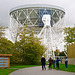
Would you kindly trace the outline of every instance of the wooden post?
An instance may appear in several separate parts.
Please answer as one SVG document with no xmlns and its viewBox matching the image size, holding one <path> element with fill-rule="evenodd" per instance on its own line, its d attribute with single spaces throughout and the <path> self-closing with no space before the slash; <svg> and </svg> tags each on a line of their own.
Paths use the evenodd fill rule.
<svg viewBox="0 0 75 75">
<path fill-rule="evenodd" d="M 8 69 L 10 66 L 10 57 L 8 57 Z"/>
</svg>

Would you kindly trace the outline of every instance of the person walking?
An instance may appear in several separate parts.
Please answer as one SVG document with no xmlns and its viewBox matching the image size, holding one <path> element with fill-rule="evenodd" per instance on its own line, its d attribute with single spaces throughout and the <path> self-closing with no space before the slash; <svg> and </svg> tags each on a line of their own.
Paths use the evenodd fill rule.
<svg viewBox="0 0 75 75">
<path fill-rule="evenodd" d="M 67 69 L 68 65 L 68 60 L 66 56 L 65 58 L 65 66 Z"/>
<path fill-rule="evenodd" d="M 57 71 L 59 68 L 59 61 L 62 61 L 57 57 L 56 61 Z"/>
<path fill-rule="evenodd" d="M 42 56 L 41 60 L 42 66 L 42 70 L 44 70 L 45 69 L 46 71 L 45 62 L 46 60 L 44 56 Z"/>
<path fill-rule="evenodd" d="M 52 61 L 51 56 L 48 61 L 49 63 L 49 69 L 52 69 Z"/>
</svg>

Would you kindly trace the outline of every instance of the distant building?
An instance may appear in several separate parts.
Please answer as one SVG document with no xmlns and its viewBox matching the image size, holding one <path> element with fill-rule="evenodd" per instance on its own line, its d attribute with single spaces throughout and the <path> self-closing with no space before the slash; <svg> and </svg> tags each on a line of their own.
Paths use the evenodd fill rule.
<svg viewBox="0 0 75 75">
<path fill-rule="evenodd" d="M 68 63 L 74 65 L 75 65 L 75 42 L 72 43 L 68 45 L 67 46 L 67 51 Z"/>
</svg>

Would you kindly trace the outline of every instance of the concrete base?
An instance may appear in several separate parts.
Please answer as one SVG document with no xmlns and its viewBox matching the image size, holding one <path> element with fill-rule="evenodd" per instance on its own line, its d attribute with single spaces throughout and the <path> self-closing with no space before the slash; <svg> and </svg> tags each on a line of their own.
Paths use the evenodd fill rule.
<svg viewBox="0 0 75 75">
<path fill-rule="evenodd" d="M 75 58 L 68 58 L 68 64 L 75 65 Z"/>
</svg>

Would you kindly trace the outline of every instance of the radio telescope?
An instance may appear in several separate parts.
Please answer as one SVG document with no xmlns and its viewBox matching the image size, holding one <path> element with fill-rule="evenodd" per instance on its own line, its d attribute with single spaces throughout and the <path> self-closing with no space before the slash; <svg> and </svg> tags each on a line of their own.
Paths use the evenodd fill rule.
<svg viewBox="0 0 75 75">
<path fill-rule="evenodd" d="M 50 15 L 45 14 L 44 16 L 43 14 L 42 20 L 44 24 L 44 26 L 38 36 L 40 38 L 42 38 L 42 40 L 41 40 L 44 45 L 45 43 L 45 45 L 47 48 L 47 50 L 45 54 L 46 54 L 46 58 L 53 57 L 51 58 L 55 58 L 54 52 L 52 48 L 52 40 L 53 42 L 52 37 L 52 32 L 50 22 L 51 18 Z"/>
<path fill-rule="evenodd" d="M 44 4 L 28 4 L 30 5 L 25 5 L 16 7 L 11 9 L 10 12 L 10 27 L 9 27 L 10 29 L 11 37 L 14 42 L 16 38 L 17 39 L 16 35 L 18 35 L 16 34 L 20 31 L 20 27 L 22 27 L 27 24 L 27 26 L 30 30 L 32 27 L 35 33 L 35 35 L 36 35 L 41 38 L 42 44 L 43 44 L 47 47 L 46 56 L 47 60 L 50 56 L 54 58 L 54 51 L 57 47 L 58 49 L 61 43 L 63 46 L 63 41 L 64 37 L 63 33 L 63 29 L 65 26 L 65 20 L 64 22 L 65 13 L 64 9 L 60 7 L 52 5 Z"/>
</svg>

